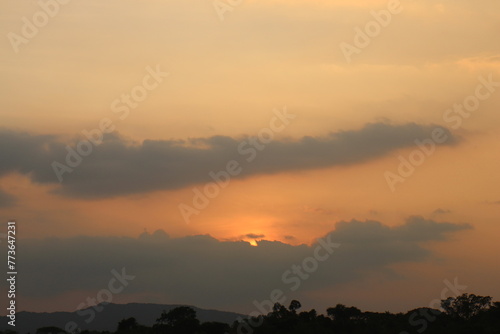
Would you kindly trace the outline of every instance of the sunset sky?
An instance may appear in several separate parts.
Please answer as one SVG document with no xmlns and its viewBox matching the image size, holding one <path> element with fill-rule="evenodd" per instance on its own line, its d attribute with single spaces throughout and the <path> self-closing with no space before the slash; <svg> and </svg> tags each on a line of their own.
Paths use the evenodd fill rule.
<svg viewBox="0 0 500 334">
<path fill-rule="evenodd" d="M 199 307 L 248 313 L 256 310 L 254 300 L 265 300 L 274 289 L 284 290 L 287 302 L 298 298 L 305 309 L 315 308 L 320 312 L 339 303 L 374 311 L 406 311 L 440 298 L 447 279 L 467 286 L 466 292 L 490 296 L 499 301 L 500 205 L 500 2 L 496 0 L 391 1 L 367 0 L 196 0 L 23 1 L 5 0 L 0 3 L 1 54 L 0 99 L 0 218 L 5 234 L 7 220 L 17 220 L 18 268 L 18 301 L 21 311 L 72 311 L 108 286 L 112 270 L 125 271 L 136 278 L 111 301 L 118 303 L 140 302 L 195 305 Z M 327 237 L 341 245 L 293 291 L 281 277 L 293 264 L 302 264 Z"/>
</svg>

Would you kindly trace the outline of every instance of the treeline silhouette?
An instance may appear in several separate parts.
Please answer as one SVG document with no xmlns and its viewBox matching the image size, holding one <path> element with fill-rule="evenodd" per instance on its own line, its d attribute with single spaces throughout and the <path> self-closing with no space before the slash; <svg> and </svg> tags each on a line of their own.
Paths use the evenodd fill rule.
<svg viewBox="0 0 500 334">
<path fill-rule="evenodd" d="M 299 301 L 293 300 L 288 307 L 278 303 L 274 304 L 272 311 L 267 314 L 236 321 L 231 325 L 217 322 L 210 322 L 200 323 L 193 308 L 186 306 L 177 307 L 168 312 L 163 311 L 152 327 L 143 326 L 137 322 L 135 318 L 124 319 L 119 322 L 115 334 L 275 334 L 385 334 L 403 334 L 424 333 L 431 334 L 435 333 L 444 334 L 500 334 L 500 302 L 493 302 L 491 297 L 478 296 L 473 294 L 464 294 L 457 297 L 451 297 L 445 300 L 441 300 L 441 310 L 425 307 L 412 310 L 406 313 L 392 313 L 362 312 L 360 309 L 339 304 L 326 310 L 326 315 L 318 314 L 315 309 L 299 312 L 301 305 Z M 37 330 L 36 334 L 57 334 L 66 333 L 61 329 L 54 327 L 45 327 Z M 107 331 L 83 331 L 79 334 L 112 334 Z M 3 333 L 14 333 L 12 330 Z"/>
</svg>

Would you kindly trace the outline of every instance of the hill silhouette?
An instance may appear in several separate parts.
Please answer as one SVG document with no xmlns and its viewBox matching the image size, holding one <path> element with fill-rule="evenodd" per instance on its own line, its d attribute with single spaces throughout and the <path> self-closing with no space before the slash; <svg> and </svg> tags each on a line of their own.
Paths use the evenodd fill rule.
<svg viewBox="0 0 500 334">
<path fill-rule="evenodd" d="M 21 334 L 28 333 L 34 334 L 38 328 L 48 327 L 52 326 L 64 329 L 67 323 L 73 321 L 83 330 L 106 331 L 114 332 L 119 321 L 125 318 L 134 317 L 140 325 L 152 326 L 160 315 L 164 310 L 169 311 L 182 305 L 167 305 L 142 303 L 112 304 L 99 304 L 103 307 L 101 312 L 96 312 L 90 307 L 82 310 L 80 313 L 85 315 L 83 317 L 76 312 L 59 312 L 47 313 L 25 312 L 18 312 L 16 316 L 16 326 L 12 327 L 7 324 L 8 318 L 4 316 L 0 318 L 0 331 L 14 330 Z M 196 307 L 192 307 L 196 312 L 198 319 L 203 322 L 219 322 L 229 324 L 233 323 L 238 317 L 246 317 L 236 313 L 202 309 Z M 87 324 L 86 320 L 90 317 L 91 312 L 95 314 L 95 318 Z"/>
</svg>

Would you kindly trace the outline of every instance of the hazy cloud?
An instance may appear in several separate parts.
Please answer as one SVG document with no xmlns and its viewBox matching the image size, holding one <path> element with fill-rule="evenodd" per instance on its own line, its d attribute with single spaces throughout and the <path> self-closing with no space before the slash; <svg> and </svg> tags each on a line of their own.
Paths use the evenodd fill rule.
<svg viewBox="0 0 500 334">
<path fill-rule="evenodd" d="M 500 205 L 500 200 L 498 201 L 485 201 L 482 203 L 489 205 Z"/>
<path fill-rule="evenodd" d="M 331 133 L 323 137 L 306 136 L 297 140 L 275 140 L 258 148 L 251 142 L 259 139 L 250 137 L 235 138 L 224 136 L 217 136 L 184 140 L 145 140 L 141 143 L 132 143 L 115 135 L 107 135 L 101 145 L 93 147 L 93 152 L 88 156 L 70 173 L 65 174 L 60 193 L 70 196 L 91 198 L 117 196 L 150 191 L 175 189 L 197 184 L 213 181 L 209 173 L 225 170 L 228 162 L 234 160 L 238 162 L 242 170 L 238 177 L 244 177 L 261 174 L 267 174 L 362 163 L 382 156 L 393 150 L 414 146 L 415 140 L 430 138 L 435 125 L 420 125 L 413 123 L 398 125 L 383 123 L 369 123 L 361 129 Z M 56 141 L 53 136 L 37 136 L 9 131 L 1 131 L 0 136 L 0 154 L 7 157 L 0 164 L 0 175 L 13 171 L 30 174 L 33 180 L 39 182 L 57 183 L 58 181 L 51 165 L 54 160 L 64 164 L 67 153 L 66 145 Z M 448 130 L 444 129 L 449 139 L 445 144 L 450 145 L 458 140 Z"/>
<path fill-rule="evenodd" d="M 451 210 L 439 208 L 435 210 L 432 213 L 432 214 L 437 215 L 446 214 L 451 213 Z"/>
<path fill-rule="evenodd" d="M 334 211 L 329 209 L 325 209 L 321 207 L 316 207 L 304 206 L 304 212 L 309 213 L 321 214 L 326 215 L 330 215 L 334 214 Z"/>
<path fill-rule="evenodd" d="M 152 294 L 163 296 L 166 302 L 178 301 L 198 305 L 211 305 L 218 308 L 225 308 L 238 303 L 252 302 L 256 298 L 265 298 L 271 290 L 277 288 L 287 291 L 291 287 L 282 281 L 282 274 L 293 265 L 301 265 L 305 258 L 313 256 L 315 248 L 320 244 L 293 246 L 275 241 L 260 240 L 256 248 L 243 241 L 219 241 L 207 235 L 189 236 L 181 238 L 171 238 L 162 230 L 151 234 L 144 232 L 139 238 L 102 237 L 75 237 L 67 239 L 51 238 L 40 240 L 24 240 L 18 254 L 23 260 L 23 275 L 19 277 L 19 292 L 32 297 L 51 297 L 75 290 L 97 291 L 106 286 L 110 276 L 110 270 L 125 268 L 127 273 L 137 277 L 127 288 L 127 293 Z M 368 271 L 390 272 L 388 266 L 395 263 L 422 261 L 433 255 L 419 244 L 433 240 L 444 240 L 448 233 L 471 228 L 466 224 L 442 223 L 411 216 L 402 226 L 390 227 L 376 221 L 363 221 L 338 222 L 334 230 L 322 239 L 342 244 L 301 286 L 301 291 L 331 286 L 343 282 L 355 280 Z"/>
<path fill-rule="evenodd" d="M 15 197 L 5 192 L 1 189 L 0 190 L 0 208 L 5 207 L 9 207 L 15 204 Z"/>
<path fill-rule="evenodd" d="M 250 233 L 243 236 L 251 239 L 261 239 L 265 237 L 265 235 L 263 234 L 256 234 Z"/>
</svg>

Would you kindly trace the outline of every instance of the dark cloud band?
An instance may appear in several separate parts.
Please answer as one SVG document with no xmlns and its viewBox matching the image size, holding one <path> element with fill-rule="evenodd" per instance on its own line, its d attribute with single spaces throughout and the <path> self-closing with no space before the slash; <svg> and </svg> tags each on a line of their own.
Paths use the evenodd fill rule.
<svg viewBox="0 0 500 334">
<path fill-rule="evenodd" d="M 107 134 L 99 145 L 93 147 L 92 153 L 86 156 L 65 175 L 60 189 L 61 193 L 69 196 L 85 198 L 111 197 L 158 190 L 169 190 L 212 181 L 209 173 L 224 170 L 229 161 L 237 161 L 242 170 L 237 177 L 330 167 L 340 165 L 358 164 L 380 157 L 394 150 L 414 146 L 416 140 L 422 140 L 430 137 L 433 130 L 440 127 L 434 125 L 371 123 L 357 130 L 335 132 L 323 137 L 315 137 L 307 136 L 297 140 L 273 140 L 262 148 L 257 137 L 234 138 L 225 136 L 217 136 L 184 140 L 145 140 L 139 144 L 130 142 L 113 134 Z M 39 136 L 3 130 L 0 134 L 0 154 L 3 158 L 0 164 L 0 175 L 13 171 L 31 175 L 34 182 L 55 183 L 59 182 L 53 167 L 54 162 L 65 165 L 80 141 L 71 145 L 64 145 L 52 136 Z M 443 145 L 453 145 L 457 140 L 448 130 L 442 128 L 448 139 Z"/>
<path fill-rule="evenodd" d="M 466 224 L 444 223 L 413 216 L 402 225 L 393 228 L 376 221 L 351 221 L 338 223 L 333 231 L 309 246 L 305 245 L 294 246 L 275 241 L 260 240 L 256 248 L 243 241 L 220 241 L 207 235 L 172 238 L 162 231 L 158 231 L 153 234 L 144 233 L 139 238 L 97 237 L 50 238 L 41 240 L 25 239 L 18 255 L 23 259 L 23 274 L 19 279 L 19 291 L 31 297 L 38 298 L 52 297 L 77 290 L 97 291 L 107 285 L 110 270 L 123 268 L 136 277 L 127 289 L 128 294 L 152 294 L 165 297 L 166 301 L 181 300 L 186 303 L 224 308 L 237 303 L 247 303 L 275 288 L 285 289 L 292 288 L 290 284 L 298 273 L 289 270 L 317 255 L 324 259 L 313 273 L 309 271 L 307 280 L 301 282 L 301 291 L 320 289 L 355 280 L 370 272 L 391 273 L 390 266 L 396 263 L 425 261 L 433 254 L 421 245 L 433 240 L 443 241 L 448 234 L 471 228 Z M 288 273 L 287 280 L 282 280 L 284 273 Z"/>
</svg>

